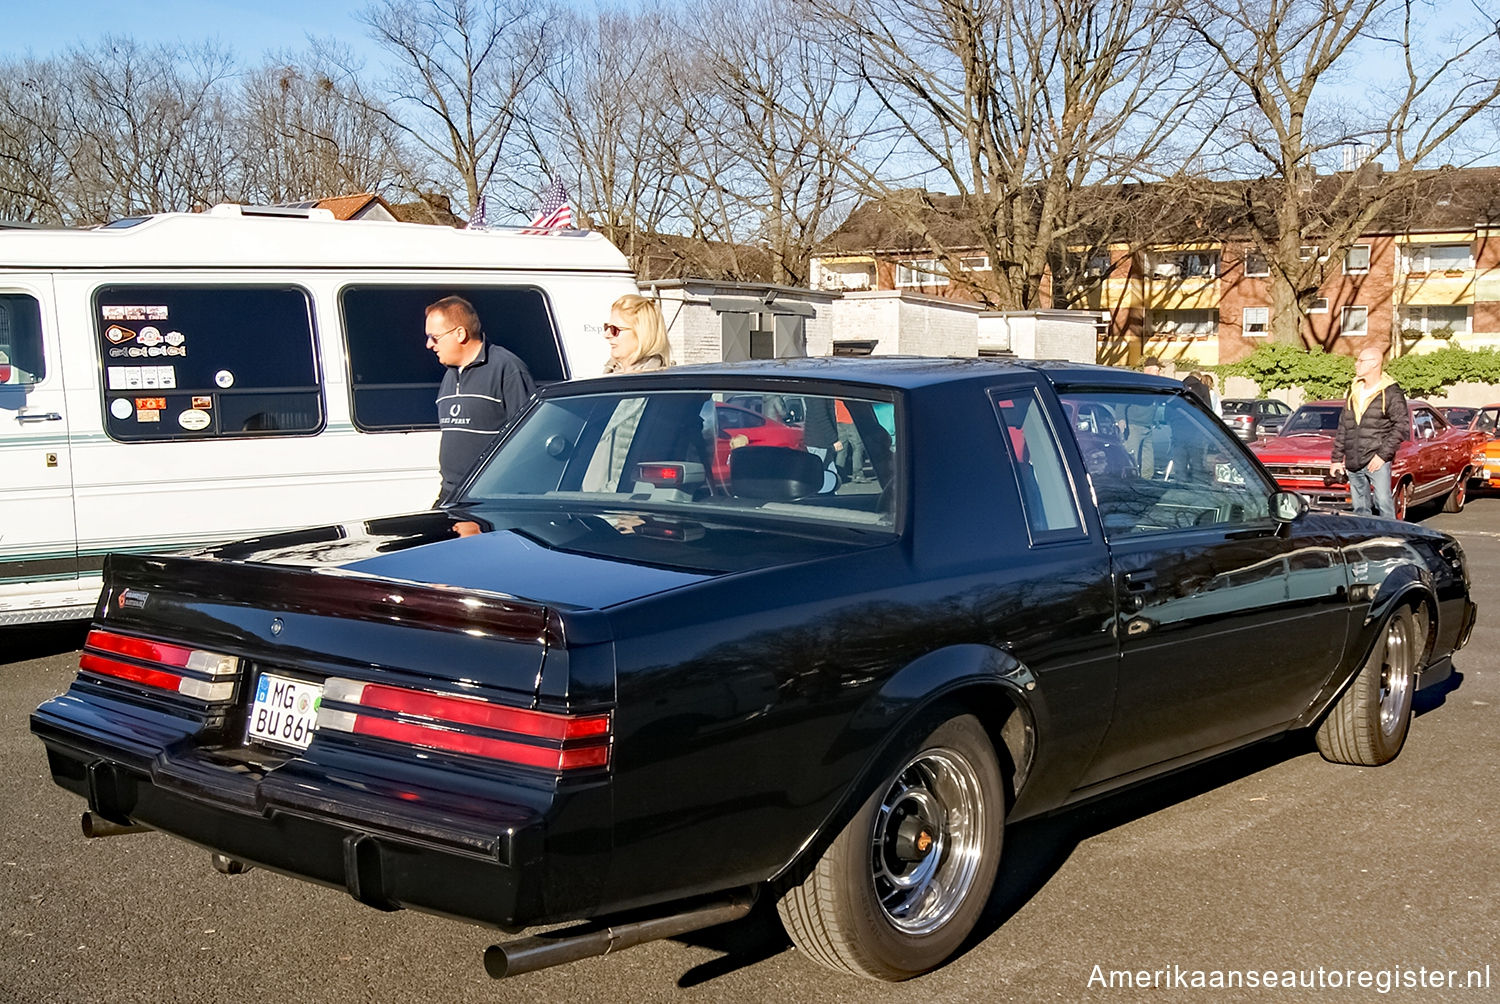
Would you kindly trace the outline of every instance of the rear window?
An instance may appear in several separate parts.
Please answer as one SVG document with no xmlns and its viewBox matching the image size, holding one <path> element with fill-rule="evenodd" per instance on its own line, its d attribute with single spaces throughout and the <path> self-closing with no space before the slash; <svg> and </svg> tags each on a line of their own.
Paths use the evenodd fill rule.
<svg viewBox="0 0 1500 1004">
<path fill-rule="evenodd" d="M 365 431 L 400 431 L 437 428 L 435 399 L 445 369 L 424 342 L 425 307 L 449 295 L 461 296 L 475 305 L 486 340 L 501 345 L 519 357 L 539 385 L 568 377 L 557 331 L 545 294 L 535 287 L 424 285 L 369 285 L 345 287 L 340 296 L 349 361 L 354 425 Z"/>
<path fill-rule="evenodd" d="M 104 422 L 110 438 L 126 442 L 310 434 L 323 425 L 322 401 L 308 294 L 297 287 L 114 285 L 99 288 L 95 296 L 96 337 L 104 371 Z"/>
<path fill-rule="evenodd" d="M 1282 431 L 1283 435 L 1302 433 L 1331 433 L 1337 430 L 1343 406 L 1321 406 L 1315 407 L 1305 406 L 1298 409 L 1284 425 Z"/>
<path fill-rule="evenodd" d="M 465 500 L 547 502 L 598 509 L 599 504 L 662 510 L 685 518 L 839 524 L 868 529 L 893 529 L 900 502 L 893 401 L 864 397 L 764 394 L 760 412 L 742 406 L 744 392 L 706 389 L 585 395 L 547 399 L 529 413 L 481 468 L 465 495 Z"/>
<path fill-rule="evenodd" d="M 1222 413 L 1226 415 L 1232 415 L 1249 414 L 1252 409 L 1253 402 L 1245 401 L 1222 401 Z"/>
</svg>

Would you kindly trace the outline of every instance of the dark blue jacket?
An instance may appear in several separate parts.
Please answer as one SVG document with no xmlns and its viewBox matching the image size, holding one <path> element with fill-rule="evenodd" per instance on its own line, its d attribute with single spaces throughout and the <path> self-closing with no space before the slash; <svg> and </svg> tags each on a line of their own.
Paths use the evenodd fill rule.
<svg viewBox="0 0 1500 1004">
<path fill-rule="evenodd" d="M 534 390 L 533 380 L 524 363 L 508 350 L 486 341 L 474 361 L 462 369 L 449 366 L 443 378 L 436 403 L 441 436 L 439 462 L 442 479 L 442 498 L 448 497 L 498 433 L 524 409 Z"/>
</svg>

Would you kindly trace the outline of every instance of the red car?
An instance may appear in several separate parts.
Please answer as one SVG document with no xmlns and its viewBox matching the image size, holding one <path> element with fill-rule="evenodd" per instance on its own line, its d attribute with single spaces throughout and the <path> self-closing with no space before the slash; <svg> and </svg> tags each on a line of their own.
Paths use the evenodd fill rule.
<svg viewBox="0 0 1500 1004">
<path fill-rule="evenodd" d="M 801 449 L 804 445 L 804 437 L 802 428 L 766 416 L 750 409 L 726 403 L 718 403 L 715 408 L 717 428 L 712 476 L 720 483 L 726 483 L 729 477 L 729 455 L 731 450 L 745 445 L 786 447 Z"/>
<path fill-rule="evenodd" d="M 1485 438 L 1483 433 L 1450 425 L 1434 407 L 1422 400 L 1408 401 L 1412 429 L 1393 462 L 1392 483 L 1397 519 L 1405 519 L 1409 506 L 1444 497 L 1444 511 L 1457 512 L 1463 508 L 1475 453 L 1483 454 Z M 1294 413 L 1278 435 L 1249 445 L 1282 487 L 1303 493 L 1316 502 L 1346 507 L 1350 501 L 1347 480 L 1334 482 L 1330 476 L 1333 439 L 1345 403 L 1341 400 L 1307 402 Z"/>
</svg>

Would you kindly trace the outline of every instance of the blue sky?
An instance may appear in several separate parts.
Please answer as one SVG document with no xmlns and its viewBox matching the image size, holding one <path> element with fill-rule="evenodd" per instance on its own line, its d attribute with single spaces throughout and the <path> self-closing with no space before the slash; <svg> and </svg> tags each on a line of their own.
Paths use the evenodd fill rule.
<svg viewBox="0 0 1500 1004">
<path fill-rule="evenodd" d="M 265 51 L 276 49 L 304 49 L 307 36 L 337 36 L 371 58 L 373 50 L 354 14 L 366 4 L 339 0 L 152 0 L 148 2 L 101 2 L 97 0 L 41 0 L 37 2 L 8 4 L 0 40 L 0 55 L 17 56 L 29 49 L 37 56 L 50 56 L 75 43 L 93 41 L 105 34 L 130 35 L 140 42 L 177 41 L 197 42 L 212 37 L 232 48 L 242 62 L 254 64 Z"/>
</svg>

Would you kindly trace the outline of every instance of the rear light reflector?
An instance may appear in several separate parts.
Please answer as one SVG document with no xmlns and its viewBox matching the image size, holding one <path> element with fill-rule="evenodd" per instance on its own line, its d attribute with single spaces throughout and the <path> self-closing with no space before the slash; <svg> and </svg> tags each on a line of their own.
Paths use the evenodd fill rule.
<svg viewBox="0 0 1500 1004">
<path fill-rule="evenodd" d="M 80 659 L 80 670 L 140 684 L 154 689 L 172 691 L 208 703 L 232 700 L 239 673 L 239 660 L 234 656 L 179 646 L 101 630 L 91 630 L 87 638 L 84 652 Z"/>
<path fill-rule="evenodd" d="M 331 677 L 324 682 L 323 702 L 318 712 L 318 728 L 363 735 L 557 771 L 608 766 L 611 729 L 609 714 L 565 715 L 508 706 L 473 697 L 439 694 Z M 354 707 L 353 711 L 332 706 L 338 704 Z"/>
</svg>

